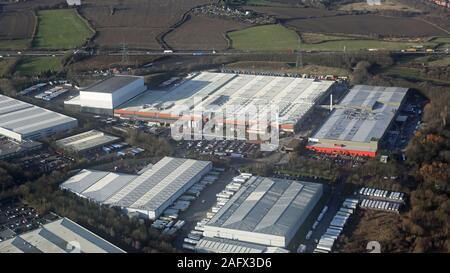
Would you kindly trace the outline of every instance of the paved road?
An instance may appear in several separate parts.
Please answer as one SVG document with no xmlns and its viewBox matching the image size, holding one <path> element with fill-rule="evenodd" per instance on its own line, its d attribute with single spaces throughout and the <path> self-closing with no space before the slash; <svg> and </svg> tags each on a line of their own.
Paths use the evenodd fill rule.
<svg viewBox="0 0 450 273">
<path fill-rule="evenodd" d="M 127 55 L 132 56 L 208 56 L 227 56 L 244 55 L 277 54 L 283 55 L 284 54 L 296 54 L 295 52 L 289 51 L 260 52 L 258 51 L 229 51 L 223 52 L 201 51 L 178 51 L 171 53 L 163 53 L 163 51 L 128 50 Z M 123 55 L 123 51 L 106 51 L 100 50 L 92 52 L 87 52 L 83 50 L 57 50 L 53 51 L 27 50 L 19 51 L 5 50 L 0 52 L 0 56 L 5 57 L 30 56 L 62 56 L 74 53 L 88 55 L 100 55 L 119 56 Z M 450 54 L 450 51 L 422 52 L 411 52 L 391 51 L 392 53 L 406 55 L 417 55 L 440 54 Z M 330 54 L 343 53 L 343 51 L 303 51 L 302 54 L 321 54 L 326 53 Z"/>
<path fill-rule="evenodd" d="M 216 201 L 216 194 L 222 191 L 235 175 L 232 171 L 227 171 L 222 174 L 216 182 L 208 186 L 203 190 L 198 198 L 192 202 L 191 206 L 185 211 L 181 213 L 179 218 L 186 221 L 185 225 L 176 233 L 176 237 L 173 244 L 177 249 L 185 251 L 187 250 L 182 249 L 183 240 L 187 235 L 195 226 L 197 222 L 201 220 L 205 217 L 207 212 L 215 205 Z M 206 201 L 202 204 L 202 199 Z"/>
<path fill-rule="evenodd" d="M 314 231 L 310 239 L 305 241 L 304 243 L 306 246 L 306 252 L 313 252 L 317 244 L 315 240 L 320 238 L 326 231 L 330 224 L 333 218 L 339 209 L 343 202 L 345 198 L 342 193 L 344 185 L 345 177 L 340 178 L 334 186 L 330 187 L 330 197 L 328 201 L 325 205 L 329 207 L 327 211 L 318 225 Z"/>
</svg>

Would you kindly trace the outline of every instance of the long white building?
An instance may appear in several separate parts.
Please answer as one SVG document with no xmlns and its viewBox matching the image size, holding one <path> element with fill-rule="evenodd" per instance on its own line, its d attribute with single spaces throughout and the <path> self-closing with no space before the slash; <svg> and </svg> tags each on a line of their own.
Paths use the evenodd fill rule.
<svg viewBox="0 0 450 273">
<path fill-rule="evenodd" d="M 168 91 L 160 91 L 154 90 L 147 92 L 114 110 L 114 115 L 129 118 L 136 118 L 164 123 L 173 123 L 182 117 L 198 121 L 216 119 L 220 127 L 228 124 L 228 127 L 246 125 L 252 127 L 257 124 L 267 122 L 266 118 L 272 106 L 278 109 L 278 126 L 285 131 L 294 131 L 294 127 L 302 121 L 310 113 L 312 108 L 328 93 L 332 90 L 334 81 L 330 81 L 288 77 L 257 75 L 242 75 L 227 73 L 202 72 Z"/>
<path fill-rule="evenodd" d="M 0 253 L 124 253 L 125 251 L 114 245 L 88 230 L 67 218 L 63 218 L 44 225 L 37 229 L 17 236 L 7 240 L 0 242 Z"/>
<path fill-rule="evenodd" d="M 283 179 L 259 177 L 256 176 L 249 179 L 241 188 L 216 214 L 205 226 L 203 235 L 207 237 L 215 237 L 241 241 L 269 246 L 282 247 L 287 247 L 290 242 L 307 218 L 322 196 L 323 187 L 321 184 L 288 180 Z"/>
<path fill-rule="evenodd" d="M 147 89 L 144 83 L 144 78 L 140 76 L 122 75 L 117 75 L 110 77 L 83 88 L 80 91 L 79 96 L 65 102 L 66 105 L 75 105 L 81 107 L 82 110 L 92 112 L 110 112 L 112 115 L 112 110 L 142 93 Z"/>
<path fill-rule="evenodd" d="M 0 95 L 0 134 L 12 139 L 19 141 L 26 139 L 38 139 L 74 128 L 78 126 L 77 119 L 55 112 L 18 100 L 2 95 Z"/>
<path fill-rule="evenodd" d="M 90 170 L 84 170 L 69 179 L 61 185 L 61 188 L 71 191 L 82 197 L 90 199 L 99 203 L 120 207 L 128 212 L 136 212 L 145 217 L 152 219 L 156 218 L 180 196 L 212 169 L 212 163 L 208 161 L 203 161 L 188 159 L 165 157 L 164 158 L 138 175 L 128 175 L 115 173 Z"/>
</svg>

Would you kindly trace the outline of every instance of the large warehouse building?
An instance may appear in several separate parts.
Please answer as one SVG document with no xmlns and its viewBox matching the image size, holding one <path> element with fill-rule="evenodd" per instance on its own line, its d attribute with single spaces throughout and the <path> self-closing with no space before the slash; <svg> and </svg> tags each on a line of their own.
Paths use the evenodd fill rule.
<svg viewBox="0 0 450 273">
<path fill-rule="evenodd" d="M 80 90 L 80 95 L 65 102 L 65 105 L 80 106 L 82 111 L 104 114 L 112 114 L 113 109 L 144 92 L 147 88 L 144 84 L 144 78 L 139 76 L 121 75 L 115 75 L 95 83 Z"/>
<path fill-rule="evenodd" d="M 366 156 L 375 157 L 379 144 L 397 113 L 403 102 L 408 90 L 407 88 L 358 85 L 353 87 L 350 91 L 344 98 L 335 108 L 324 124 L 321 127 L 309 140 L 307 148 L 318 152 L 329 153 L 347 154 L 357 156 Z"/>
<path fill-rule="evenodd" d="M 128 212 L 136 212 L 143 216 L 151 219 L 155 219 L 168 207 L 189 188 L 200 180 L 207 173 L 212 169 L 212 163 L 207 161 L 199 161 L 197 160 L 165 157 L 154 165 L 146 169 L 138 175 L 130 175 L 115 173 L 90 170 L 83 170 L 62 184 L 60 188 L 72 191 L 82 197 L 88 198 L 99 203 L 106 204 L 123 208 Z"/>
<path fill-rule="evenodd" d="M 115 116 L 140 119 L 164 123 L 175 123 L 183 113 L 185 118 L 196 122 L 213 119 L 217 121 L 218 126 L 246 126 L 252 128 L 258 123 L 262 124 L 267 122 L 266 116 L 271 107 L 275 106 L 279 109 L 278 126 L 284 131 L 294 131 L 294 127 L 306 116 L 317 102 L 331 90 L 334 82 L 300 78 L 273 76 L 202 72 L 169 91 L 149 91 L 122 106 L 114 111 Z M 203 112 L 199 114 L 195 110 L 194 106 L 198 109 L 202 108 Z"/>
<path fill-rule="evenodd" d="M 204 236 L 209 237 L 215 237 L 240 241 L 270 246 L 283 247 L 287 247 L 291 240 L 300 228 L 322 196 L 323 187 L 321 184 L 295 181 L 274 178 L 256 177 L 251 177 L 241 188 L 211 219 L 205 226 L 204 231 Z"/>
<path fill-rule="evenodd" d="M 64 150 L 68 150 L 73 152 L 80 153 L 86 152 L 100 147 L 120 141 L 120 138 L 97 130 L 91 130 L 86 132 L 75 135 L 56 141 L 56 145 Z"/>
<path fill-rule="evenodd" d="M 59 113 L 55 112 L 36 106 L 23 102 L 0 94 L 0 134 L 17 141 L 21 141 L 25 139 L 30 139 L 34 140 L 69 130 L 78 126 L 77 120 Z"/>
<path fill-rule="evenodd" d="M 0 253 L 122 253 L 126 252 L 121 249 L 93 233 L 67 218 L 63 218 L 44 225 L 37 229 L 20 235 L 10 239 L 0 242 Z"/>
</svg>

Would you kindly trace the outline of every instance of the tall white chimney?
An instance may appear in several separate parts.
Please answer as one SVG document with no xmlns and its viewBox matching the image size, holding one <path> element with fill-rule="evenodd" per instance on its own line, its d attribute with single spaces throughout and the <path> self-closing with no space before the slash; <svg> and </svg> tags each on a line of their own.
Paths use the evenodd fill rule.
<svg viewBox="0 0 450 273">
<path fill-rule="evenodd" d="M 331 93 L 330 96 L 330 113 L 333 109 L 333 97 Z"/>
</svg>

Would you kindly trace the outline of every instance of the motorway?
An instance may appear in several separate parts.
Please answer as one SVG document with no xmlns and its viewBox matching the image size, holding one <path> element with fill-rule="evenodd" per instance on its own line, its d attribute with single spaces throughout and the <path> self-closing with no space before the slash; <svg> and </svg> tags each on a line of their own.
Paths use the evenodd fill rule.
<svg viewBox="0 0 450 273">
<path fill-rule="evenodd" d="M 213 51 L 191 50 L 187 51 L 176 51 L 169 53 L 165 53 L 161 50 L 157 51 L 135 50 L 128 50 L 125 55 L 132 56 L 226 56 L 247 55 L 270 54 L 277 54 L 281 55 L 286 54 L 296 55 L 297 51 L 225 51 L 221 52 Z M 47 50 L 28 50 L 20 51 L 4 50 L 0 52 L 0 56 L 3 57 L 34 56 L 65 56 L 71 54 L 75 54 L 97 56 L 121 56 L 125 53 L 120 50 L 97 50 L 93 51 L 77 50 L 57 50 L 53 51 Z M 426 52 L 422 51 L 416 52 L 388 51 L 395 54 L 410 55 L 450 54 L 450 50 L 445 50 L 430 52 Z M 335 54 L 342 53 L 345 51 L 301 51 L 302 54 Z M 387 52 L 380 50 L 378 51 L 365 51 L 368 52 Z M 359 51 L 346 51 L 349 52 L 361 52 Z"/>
</svg>

